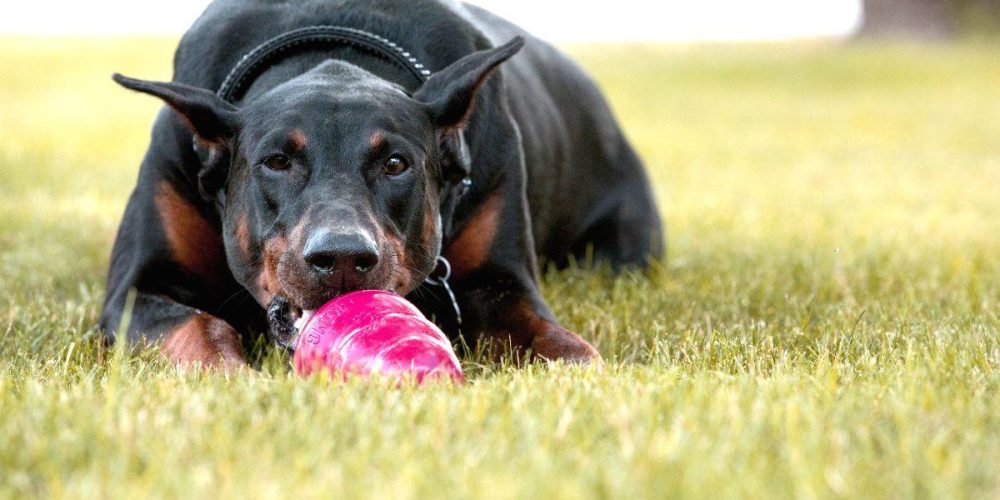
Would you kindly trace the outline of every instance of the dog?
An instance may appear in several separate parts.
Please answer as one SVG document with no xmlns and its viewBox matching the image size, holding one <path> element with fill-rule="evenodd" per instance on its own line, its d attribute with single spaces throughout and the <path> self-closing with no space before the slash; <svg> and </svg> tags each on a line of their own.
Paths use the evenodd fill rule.
<svg viewBox="0 0 1000 500">
<path fill-rule="evenodd" d="M 152 82 L 114 75 L 121 86 L 160 98 L 166 105 L 155 119 L 150 143 L 114 243 L 100 326 L 109 341 L 156 344 L 171 362 L 229 369 L 248 365 L 246 353 L 265 335 L 286 346 L 292 342 L 292 321 L 342 293 L 363 289 L 385 289 L 407 297 L 440 323 L 450 336 L 489 346 L 497 357 L 590 363 L 602 359 L 589 342 L 558 324 L 538 289 L 539 261 L 561 268 L 587 258 L 619 269 L 644 266 L 664 253 L 665 239 L 651 187 L 641 163 L 593 81 L 561 52 L 484 9 L 450 0 L 215 0 L 182 38 L 175 55 L 173 82 Z"/>
</svg>

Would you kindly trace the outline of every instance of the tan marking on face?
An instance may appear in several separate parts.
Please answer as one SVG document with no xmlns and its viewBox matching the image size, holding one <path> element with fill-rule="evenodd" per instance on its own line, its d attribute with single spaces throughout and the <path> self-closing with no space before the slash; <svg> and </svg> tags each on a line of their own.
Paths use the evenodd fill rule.
<svg viewBox="0 0 1000 500">
<path fill-rule="evenodd" d="M 369 139 L 369 146 L 373 149 L 380 147 L 383 143 L 385 139 L 384 131 L 377 131 L 372 133 Z"/>
<path fill-rule="evenodd" d="M 289 234 L 288 244 L 293 248 L 302 248 L 305 242 L 304 240 L 306 233 L 306 226 L 309 215 L 308 213 L 303 216 L 299 223 L 295 226 Z"/>
<path fill-rule="evenodd" d="M 236 234 L 237 242 L 242 253 L 245 256 L 249 255 L 250 249 L 249 220 L 248 214 L 245 212 L 238 218 L 236 229 Z"/>
<path fill-rule="evenodd" d="M 304 132 L 300 129 L 294 129 L 289 133 L 288 140 L 289 144 L 295 152 L 301 152 L 306 148 L 308 144 L 308 140 Z"/>
<path fill-rule="evenodd" d="M 263 260 L 263 267 L 257 281 L 258 292 L 257 297 L 259 302 L 266 307 L 281 290 L 278 278 L 278 270 L 281 259 L 288 247 L 287 239 L 280 235 L 267 240 L 264 245 Z"/>
<path fill-rule="evenodd" d="M 378 222 L 373 212 L 367 211 L 365 215 L 372 231 L 372 235 L 379 249 L 380 262 L 377 267 L 378 276 L 369 278 L 369 282 L 376 286 L 381 283 L 384 288 L 405 296 L 415 288 L 413 272 L 408 268 L 408 259 L 404 241 Z"/>
<path fill-rule="evenodd" d="M 180 365 L 200 364 L 205 367 L 218 368 L 235 368 L 246 364 L 238 334 L 227 322 L 204 313 L 198 313 L 164 336 L 161 346 L 161 353 L 174 363 Z"/>
<path fill-rule="evenodd" d="M 305 213 L 297 224 L 284 237 L 274 238 L 265 245 L 265 263 L 268 285 L 271 292 L 268 296 L 271 300 L 276 295 L 280 295 L 298 305 L 306 304 L 309 292 L 315 285 L 312 281 L 310 268 L 301 255 L 305 242 L 308 237 L 307 224 L 309 220 L 309 214 Z"/>
<path fill-rule="evenodd" d="M 210 286 L 216 287 L 220 286 L 228 270 L 220 231 L 215 227 L 188 201 L 181 196 L 169 182 L 163 180 L 158 186 L 154 200 L 173 259 L 182 269 L 197 276 Z"/>
<path fill-rule="evenodd" d="M 386 268 L 392 272 L 390 286 L 392 290 L 400 294 L 404 295 L 416 288 L 414 273 L 409 264 L 409 260 L 405 248 L 405 244 L 402 239 L 390 234 L 386 234 L 383 238 L 391 248 L 388 257 L 392 260 L 386 263 Z"/>
<path fill-rule="evenodd" d="M 503 190 L 498 190 L 488 196 L 466 223 L 455 239 L 449 243 L 444 252 L 445 257 L 451 262 L 454 278 L 459 279 L 479 269 L 486 263 L 491 248 L 498 232 L 504 203 Z"/>
<path fill-rule="evenodd" d="M 427 207 L 424 211 L 423 225 L 421 233 L 422 237 L 421 244 L 423 251 L 429 255 L 438 254 L 441 235 L 439 222 L 440 216 L 437 210 Z"/>
</svg>

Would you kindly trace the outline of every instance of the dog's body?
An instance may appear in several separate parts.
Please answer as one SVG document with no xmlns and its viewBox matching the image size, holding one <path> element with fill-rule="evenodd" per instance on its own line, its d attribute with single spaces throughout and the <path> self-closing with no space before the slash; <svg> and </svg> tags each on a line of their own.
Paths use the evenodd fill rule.
<svg viewBox="0 0 1000 500">
<path fill-rule="evenodd" d="M 129 309 L 128 339 L 160 342 L 165 353 L 176 361 L 230 366 L 244 364 L 243 352 L 255 333 L 269 330 L 266 309 L 278 299 L 289 301 L 293 310 L 313 308 L 336 294 L 359 288 L 387 288 L 407 295 L 430 314 L 447 318 L 451 306 L 420 286 L 441 253 L 454 267 L 451 281 L 463 313 L 462 331 L 470 340 L 489 339 L 546 359 L 589 360 L 599 356 L 587 342 L 558 325 L 538 292 L 536 254 L 560 266 L 592 249 L 595 258 L 617 267 L 641 265 L 662 253 L 662 232 L 651 192 L 640 163 L 594 84 L 558 51 L 483 10 L 444 0 L 216 0 L 185 36 L 176 52 L 174 81 L 182 85 L 120 80 L 123 85 L 161 97 L 174 109 L 161 112 L 115 244 L 101 326 L 114 339 L 125 311 Z M 242 55 L 264 41 L 291 29 L 319 25 L 344 26 L 379 34 L 401 45 L 436 74 L 421 87 L 395 66 L 349 46 L 305 52 L 281 60 L 255 80 L 242 100 L 231 107 L 194 88 L 216 90 Z M 280 154 L 259 157 L 269 136 L 281 132 Z M 472 181 L 467 193 L 459 197 L 459 180 L 467 175 Z M 523 51 L 495 69 L 518 50 L 517 36 L 528 38 Z M 192 147 L 192 136 L 210 153 L 199 156 Z M 463 131 L 468 153 L 462 151 L 458 131 Z"/>
</svg>

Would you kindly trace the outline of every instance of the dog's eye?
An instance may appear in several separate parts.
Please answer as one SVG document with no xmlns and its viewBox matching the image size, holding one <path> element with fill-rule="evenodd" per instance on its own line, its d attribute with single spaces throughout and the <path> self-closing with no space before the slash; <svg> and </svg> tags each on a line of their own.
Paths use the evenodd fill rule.
<svg viewBox="0 0 1000 500">
<path fill-rule="evenodd" d="M 409 165 L 405 158 L 398 155 L 393 155 L 386 160 L 383 168 L 386 174 L 390 176 L 396 176 L 400 175 L 409 169 Z"/>
<path fill-rule="evenodd" d="M 264 160 L 263 164 L 268 168 L 275 171 L 281 171 L 288 170 L 291 166 L 291 161 L 289 157 L 284 155 L 275 155 L 269 157 Z"/>
</svg>

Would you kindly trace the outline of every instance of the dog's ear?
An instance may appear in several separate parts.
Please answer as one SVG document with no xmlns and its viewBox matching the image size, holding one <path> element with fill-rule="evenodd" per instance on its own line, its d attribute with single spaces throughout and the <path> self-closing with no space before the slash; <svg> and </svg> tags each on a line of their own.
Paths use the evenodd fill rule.
<svg viewBox="0 0 1000 500">
<path fill-rule="evenodd" d="M 444 69 L 436 73 L 414 93 L 414 99 L 426 105 L 433 122 L 439 131 L 439 137 L 442 150 L 442 168 L 444 176 L 453 183 L 458 183 L 469 178 L 471 170 L 471 163 L 463 132 L 473 111 L 477 93 L 499 65 L 520 51 L 525 42 L 523 37 L 518 36 L 501 46 L 491 49 L 476 52 L 466 56 Z"/>
<path fill-rule="evenodd" d="M 155 96 L 161 99 L 175 111 L 185 124 L 200 141 L 215 146 L 227 146 L 237 132 L 239 124 L 238 111 L 235 107 L 208 90 L 183 84 L 170 82 L 156 82 L 134 79 L 116 73 L 113 77 L 115 82 L 129 89 Z"/>
<path fill-rule="evenodd" d="M 116 73 L 113 77 L 115 82 L 129 89 L 155 96 L 161 99 L 174 110 L 181 120 L 195 136 L 194 148 L 202 162 L 201 168 L 197 174 L 200 190 L 203 197 L 209 200 L 216 199 L 225 182 L 233 140 L 238 132 L 239 126 L 238 109 L 208 90 L 178 83 L 152 82 L 129 78 Z"/>
<path fill-rule="evenodd" d="M 445 129 L 464 129 L 473 109 L 477 92 L 489 78 L 499 65 L 517 53 L 525 43 L 523 37 L 518 36 L 501 46 L 473 53 L 464 57 L 446 68 L 436 73 L 415 92 L 414 99 L 427 105 L 436 126 Z"/>
</svg>

